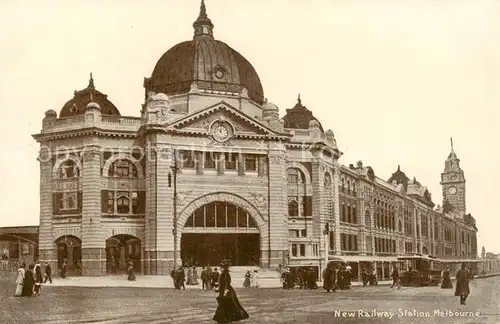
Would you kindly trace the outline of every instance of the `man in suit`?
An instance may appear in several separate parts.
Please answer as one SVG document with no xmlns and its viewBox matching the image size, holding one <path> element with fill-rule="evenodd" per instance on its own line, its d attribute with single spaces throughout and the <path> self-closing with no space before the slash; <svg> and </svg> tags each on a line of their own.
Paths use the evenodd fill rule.
<svg viewBox="0 0 500 324">
<path fill-rule="evenodd" d="M 45 284 L 48 280 L 52 285 L 51 271 L 51 267 L 49 263 L 47 261 L 45 264 L 45 275 L 44 282 Z"/>
<path fill-rule="evenodd" d="M 466 267 L 465 263 L 463 263 L 460 270 L 457 272 L 456 277 L 456 281 L 457 279 L 456 285 L 455 296 L 460 296 L 460 303 L 461 305 L 465 305 L 466 300 L 469 294 L 470 294 L 470 290 L 469 286 L 470 276 L 469 272 Z"/>
<path fill-rule="evenodd" d="M 207 271 L 205 267 L 203 267 L 202 270 L 201 274 L 202 286 L 202 290 L 210 290 L 209 284 L 208 275 Z"/>
</svg>

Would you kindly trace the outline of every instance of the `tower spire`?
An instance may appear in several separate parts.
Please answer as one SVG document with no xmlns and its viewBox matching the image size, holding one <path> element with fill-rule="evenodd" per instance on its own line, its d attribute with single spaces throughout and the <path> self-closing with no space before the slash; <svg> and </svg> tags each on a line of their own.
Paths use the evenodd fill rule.
<svg viewBox="0 0 500 324">
<path fill-rule="evenodd" d="M 89 83 L 87 88 L 89 89 L 93 89 L 91 90 L 95 89 L 93 76 L 92 71 L 90 74 Z"/>
<path fill-rule="evenodd" d="M 197 19 L 193 24 L 194 32 L 194 36 L 195 38 L 200 37 L 208 37 L 213 38 L 213 28 L 214 26 L 211 21 L 208 17 L 206 10 L 205 1 L 201 0 L 200 9 L 199 15 Z"/>
</svg>

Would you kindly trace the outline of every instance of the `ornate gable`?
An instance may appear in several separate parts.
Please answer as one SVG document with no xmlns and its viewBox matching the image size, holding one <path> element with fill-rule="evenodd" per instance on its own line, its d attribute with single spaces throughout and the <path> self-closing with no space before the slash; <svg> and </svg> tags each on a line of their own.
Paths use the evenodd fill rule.
<svg viewBox="0 0 500 324">
<path fill-rule="evenodd" d="M 223 101 L 222 102 L 195 112 L 192 114 L 173 121 L 168 126 L 169 130 L 182 133 L 212 134 L 218 125 L 227 125 L 228 130 L 233 137 L 281 137 L 286 138 L 291 136 L 285 134 L 277 133 L 259 121 L 247 115 Z"/>
</svg>

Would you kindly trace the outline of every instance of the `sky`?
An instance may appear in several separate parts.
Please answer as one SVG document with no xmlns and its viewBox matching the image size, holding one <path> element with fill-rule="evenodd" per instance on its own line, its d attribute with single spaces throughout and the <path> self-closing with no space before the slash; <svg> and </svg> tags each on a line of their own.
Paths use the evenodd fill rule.
<svg viewBox="0 0 500 324">
<path fill-rule="evenodd" d="M 436 204 L 442 204 L 440 177 L 450 146 L 451 136 L 467 181 L 467 210 L 477 219 L 479 247 L 499 254 L 498 221 L 500 214 L 500 127 L 496 127 L 500 119 L 500 2 L 495 0 L 458 1 L 320 0 L 254 0 L 250 1 L 206 0 L 207 12 L 215 26 L 213 35 L 237 50 L 251 62 L 260 76 L 266 98 L 278 106 L 282 115 L 295 105 L 298 92 L 303 102 L 322 123 L 325 129 L 333 129 L 345 165 L 361 160 L 372 167 L 376 175 L 387 180 L 399 165 L 406 174 L 428 187 Z M 36 159 L 39 147 L 31 135 L 40 131 L 45 111 L 52 109 L 59 112 L 65 102 L 72 98 L 74 90 L 85 88 L 92 71 L 97 89 L 106 94 L 124 116 L 138 116 L 144 99 L 143 77 L 149 77 L 158 59 L 173 45 L 192 38 L 192 25 L 199 12 L 199 0 L 75 0 L 71 1 L 49 0 L 0 1 L 0 226 L 37 225 L 39 220 L 39 166 Z"/>
</svg>

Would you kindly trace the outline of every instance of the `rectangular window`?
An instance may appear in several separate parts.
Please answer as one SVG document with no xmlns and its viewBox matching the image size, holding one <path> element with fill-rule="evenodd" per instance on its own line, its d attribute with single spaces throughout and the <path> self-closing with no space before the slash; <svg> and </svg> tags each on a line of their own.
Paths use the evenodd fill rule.
<svg viewBox="0 0 500 324">
<path fill-rule="evenodd" d="M 301 237 L 307 237 L 307 230 L 303 229 L 302 231 L 301 229 Z"/>
<path fill-rule="evenodd" d="M 298 238 L 299 236 L 299 230 L 289 230 L 289 237 L 294 238 Z"/>
<path fill-rule="evenodd" d="M 305 256 L 306 254 L 305 244 L 300 244 L 300 256 Z"/>
<path fill-rule="evenodd" d="M 257 171 L 257 156 L 254 154 L 246 154 L 245 157 L 245 171 Z"/>
<path fill-rule="evenodd" d="M 62 200 L 60 204 L 61 209 L 64 210 L 73 210 L 78 208 L 78 197 L 77 192 L 63 192 L 62 195 Z"/>
<path fill-rule="evenodd" d="M 117 199 L 117 212 L 120 214 L 128 214 L 130 210 L 129 201 L 129 200 L 127 197 L 121 196 Z"/>
<path fill-rule="evenodd" d="M 225 165 L 225 169 L 228 170 L 235 171 L 237 167 L 237 154 L 235 153 L 225 153 L 224 157 Z"/>
<path fill-rule="evenodd" d="M 289 200 L 288 205 L 288 215 L 291 217 L 297 217 L 298 215 L 298 205 L 296 201 L 294 200 Z"/>
<path fill-rule="evenodd" d="M 214 169 L 216 168 L 216 164 L 215 153 L 211 152 L 205 152 L 204 157 L 204 168 L 207 169 Z"/>
<path fill-rule="evenodd" d="M 291 252 L 293 257 L 296 257 L 297 255 L 297 244 L 292 244 L 291 249 L 292 247 L 292 251 Z"/>
<path fill-rule="evenodd" d="M 112 191 L 108 191 L 108 193 L 106 205 L 106 210 L 108 214 L 114 214 L 114 192 Z"/>
<path fill-rule="evenodd" d="M 195 167 L 195 152 L 193 151 L 182 151 L 181 154 L 180 159 L 181 157 L 181 165 L 183 169 L 194 169 Z"/>
</svg>

